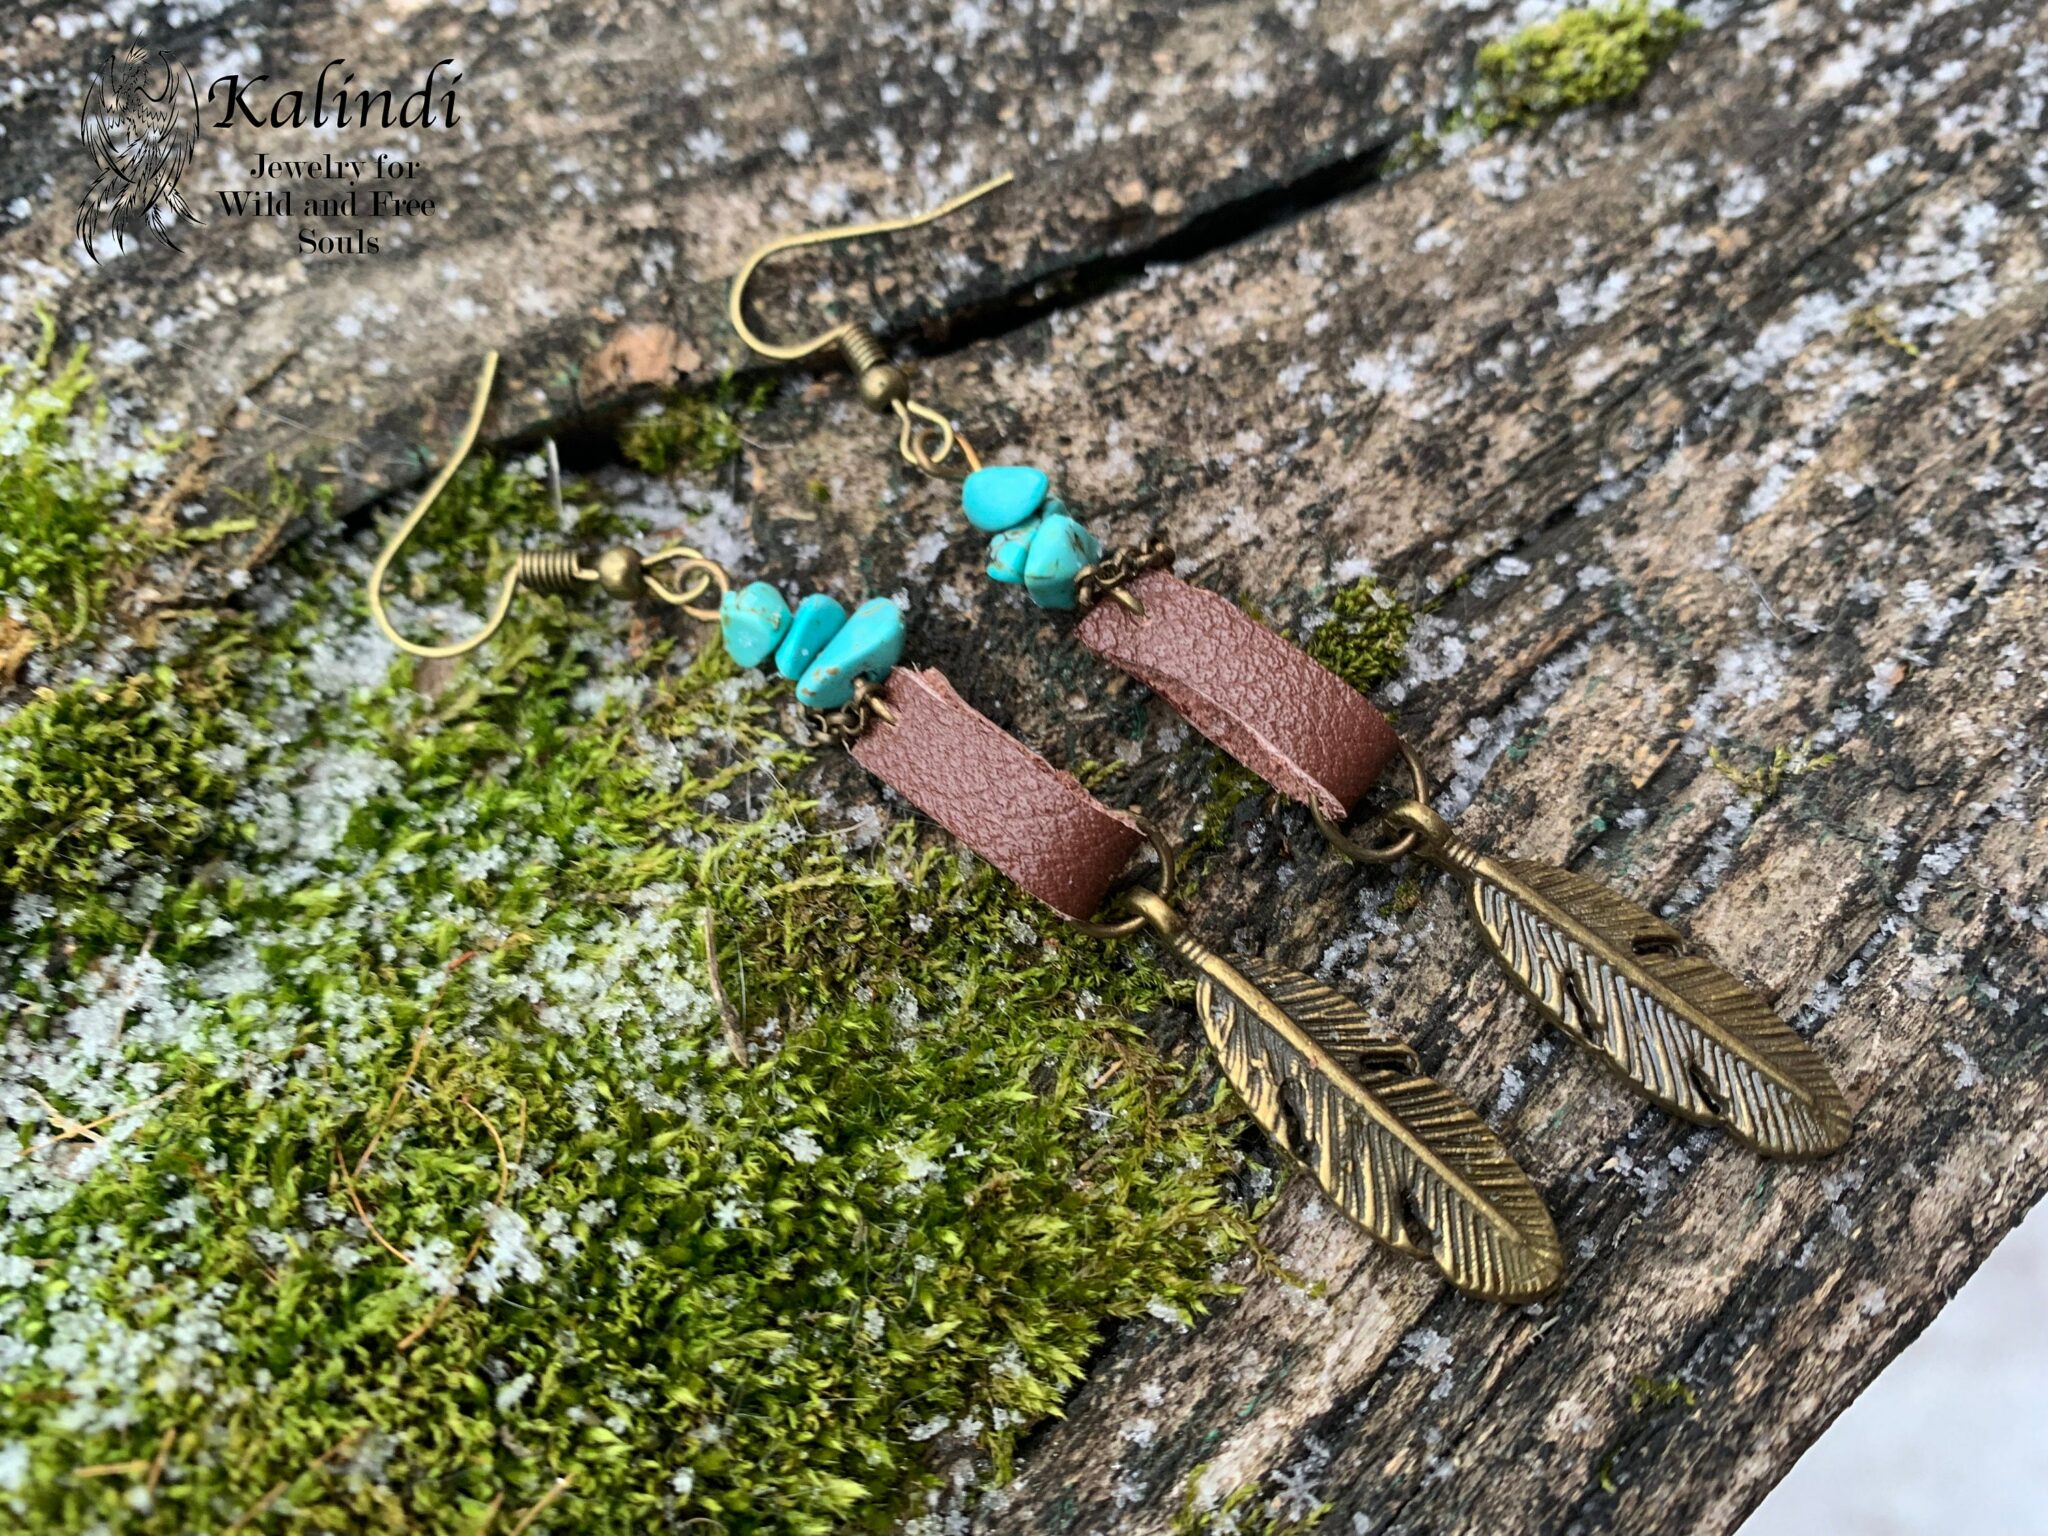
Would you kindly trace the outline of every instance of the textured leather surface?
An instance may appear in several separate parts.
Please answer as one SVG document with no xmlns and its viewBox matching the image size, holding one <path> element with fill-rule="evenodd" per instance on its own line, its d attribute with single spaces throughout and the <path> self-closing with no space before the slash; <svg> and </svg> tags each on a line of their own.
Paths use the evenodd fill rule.
<svg viewBox="0 0 2048 1536">
<path fill-rule="evenodd" d="M 1390 723 L 1364 697 L 1297 647 L 1222 597 L 1162 571 L 1150 571 L 1129 585 L 1145 609 L 1142 619 L 1114 601 L 1100 601 L 1079 625 L 1079 637 L 1090 649 L 1154 689 L 1197 729 L 1274 787 L 1340 821 L 1371 786 L 1400 747 Z"/>
<path fill-rule="evenodd" d="M 1094 916 L 1144 838 L 1133 822 L 1102 805 L 1070 775 L 1058 769 L 968 705 L 938 670 L 897 666 L 882 685 L 881 696 L 898 717 L 894 724 L 874 718 L 850 749 L 861 764 L 1021 886 L 1065 917 L 1085 919 Z"/>
</svg>

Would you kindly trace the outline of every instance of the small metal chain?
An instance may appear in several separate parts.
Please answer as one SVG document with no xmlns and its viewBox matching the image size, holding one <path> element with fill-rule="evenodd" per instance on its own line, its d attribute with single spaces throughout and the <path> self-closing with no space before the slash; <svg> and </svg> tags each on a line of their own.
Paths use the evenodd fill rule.
<svg viewBox="0 0 2048 1536">
<path fill-rule="evenodd" d="M 848 704 L 836 710 L 811 712 L 807 718 L 821 736 L 841 746 L 850 748 L 876 717 L 893 725 L 898 717 L 881 697 L 879 688 L 865 677 L 855 680 L 852 697 Z"/>
<path fill-rule="evenodd" d="M 1077 574 L 1075 583 L 1077 604 L 1083 609 L 1091 608 L 1105 597 L 1113 599 L 1141 618 L 1144 612 L 1142 604 L 1127 588 L 1128 584 L 1147 571 L 1171 567 L 1176 554 L 1169 539 L 1162 533 L 1154 533 L 1141 545 L 1116 548 Z"/>
</svg>

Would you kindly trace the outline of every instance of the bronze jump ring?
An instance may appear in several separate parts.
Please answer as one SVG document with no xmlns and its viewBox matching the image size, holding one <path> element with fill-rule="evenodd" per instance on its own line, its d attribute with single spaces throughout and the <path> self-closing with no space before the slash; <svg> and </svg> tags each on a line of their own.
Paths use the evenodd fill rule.
<svg viewBox="0 0 2048 1536">
<path fill-rule="evenodd" d="M 1362 863 L 1391 863 L 1411 853 L 1421 841 L 1420 833 L 1412 829 L 1390 843 L 1375 847 L 1361 843 L 1345 832 L 1341 824 L 1332 820 L 1319 808 L 1312 807 L 1312 813 L 1319 829 L 1332 846 L 1349 858 Z M 1426 774 L 1415 752 L 1404 740 L 1398 745 L 1411 773 L 1414 800 L 1426 804 L 1429 796 Z"/>
</svg>

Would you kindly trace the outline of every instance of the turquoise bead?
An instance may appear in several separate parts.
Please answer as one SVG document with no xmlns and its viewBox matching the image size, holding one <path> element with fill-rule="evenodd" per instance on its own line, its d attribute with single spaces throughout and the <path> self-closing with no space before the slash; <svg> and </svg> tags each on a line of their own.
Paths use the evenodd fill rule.
<svg viewBox="0 0 2048 1536">
<path fill-rule="evenodd" d="M 902 656 L 905 638 L 902 616 L 893 601 L 883 598 L 869 600 L 856 609 L 800 678 L 795 691 L 798 701 L 809 708 L 823 710 L 840 708 L 850 702 L 857 677 L 880 681 Z"/>
<path fill-rule="evenodd" d="M 1098 540 L 1076 521 L 1062 513 L 1046 514 L 1031 541 L 1025 562 L 1024 584 L 1032 600 L 1042 608 L 1066 610 L 1077 606 L 1075 579 L 1079 572 L 1099 559 L 1102 551 Z"/>
<path fill-rule="evenodd" d="M 729 655 L 742 667 L 756 667 L 774 651 L 790 620 L 790 609 L 781 594 L 769 583 L 757 581 L 736 591 L 728 591 L 720 602 L 721 635 Z"/>
<path fill-rule="evenodd" d="M 962 484 L 962 507 L 971 525 L 984 532 L 995 533 L 1014 527 L 1037 513 L 1049 490 L 1049 479 L 1044 471 L 1026 466 L 989 466 L 971 473 Z"/>
<path fill-rule="evenodd" d="M 996 534 L 989 542 L 987 574 L 996 581 L 1012 584 L 1022 584 L 1027 553 L 1031 540 L 1040 525 L 1036 518 Z"/>
<path fill-rule="evenodd" d="M 789 627 L 775 653 L 775 668 L 783 678 L 793 682 L 799 680 L 812 662 L 847 621 L 846 611 L 835 599 L 823 594 L 811 594 L 803 599 L 795 610 Z"/>
</svg>

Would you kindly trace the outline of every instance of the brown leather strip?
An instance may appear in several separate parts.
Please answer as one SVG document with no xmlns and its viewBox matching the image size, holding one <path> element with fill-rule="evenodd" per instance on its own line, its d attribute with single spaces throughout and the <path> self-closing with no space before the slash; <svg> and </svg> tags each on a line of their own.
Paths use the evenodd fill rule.
<svg viewBox="0 0 2048 1536">
<path fill-rule="evenodd" d="M 1316 806 L 1333 819 L 1342 820 L 1399 750 L 1399 740 L 1386 718 L 1357 691 L 1230 601 L 1163 571 L 1150 571 L 1128 587 L 1145 609 L 1141 618 L 1113 600 L 1100 601 L 1079 624 L 1079 637 L 1090 649 L 1151 687 L 1196 728 L 1284 794 Z"/>
<path fill-rule="evenodd" d="M 880 695 L 896 717 L 893 724 L 875 717 L 851 747 L 854 758 L 1026 890 L 1066 917 L 1086 920 L 1094 915 L 1144 839 L 1136 824 L 1099 803 L 1079 782 L 1009 735 L 961 699 L 940 671 L 899 666 L 888 675 Z"/>
</svg>

